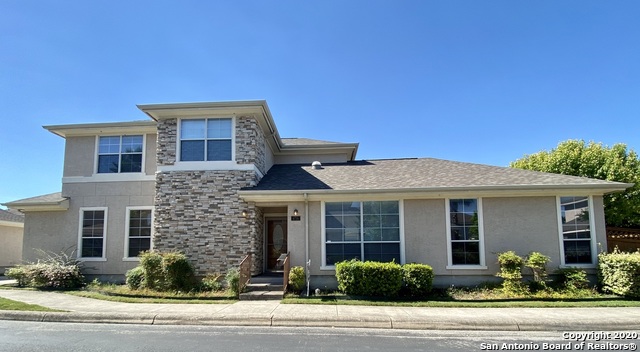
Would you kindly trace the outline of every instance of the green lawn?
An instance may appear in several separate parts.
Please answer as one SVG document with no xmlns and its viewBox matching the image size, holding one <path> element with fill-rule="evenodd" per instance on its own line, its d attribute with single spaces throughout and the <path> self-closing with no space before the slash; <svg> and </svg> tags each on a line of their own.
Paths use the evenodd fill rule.
<svg viewBox="0 0 640 352">
<path fill-rule="evenodd" d="M 90 284 L 84 289 L 72 291 L 65 291 L 65 293 L 77 296 L 103 300 L 127 303 L 168 303 L 191 304 L 227 304 L 237 302 L 236 298 L 223 291 L 219 292 L 196 292 L 192 293 L 174 292 L 160 292 L 149 290 L 130 290 L 126 285 L 104 284 Z"/>
<path fill-rule="evenodd" d="M 46 307 L 38 306 L 40 305 L 29 304 L 8 299 L 0 297 L 0 310 L 6 310 L 29 311 L 42 311 L 55 312 L 59 312 L 60 310 L 51 309 Z"/>
<path fill-rule="evenodd" d="M 512 296 L 506 295 L 498 288 L 467 288 L 465 289 L 447 289 L 435 290 L 428 296 L 421 299 L 400 298 L 396 299 L 350 296 L 339 293 L 333 293 L 316 296 L 304 297 L 289 295 L 281 302 L 287 304 L 314 304 L 347 305 L 390 306 L 423 307 L 461 307 L 494 308 L 507 307 L 530 308 L 575 307 L 640 307 L 640 300 L 635 300 L 613 295 L 603 294 L 591 289 L 587 289 L 568 292 L 556 292 L 550 291 L 522 296 Z"/>
</svg>

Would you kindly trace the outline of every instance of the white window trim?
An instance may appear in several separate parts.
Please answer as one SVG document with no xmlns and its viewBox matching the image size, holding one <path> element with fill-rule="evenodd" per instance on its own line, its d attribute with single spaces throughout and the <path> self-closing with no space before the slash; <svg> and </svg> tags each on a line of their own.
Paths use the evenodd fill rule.
<svg viewBox="0 0 640 352">
<path fill-rule="evenodd" d="M 326 216 L 325 205 L 326 201 L 321 201 L 321 265 L 320 270 L 326 270 L 328 271 L 335 270 L 335 265 L 326 265 L 326 225 L 325 214 Z M 400 233 L 399 237 L 400 245 L 400 264 L 405 264 L 405 237 L 404 232 L 405 228 L 404 223 L 404 199 L 394 200 L 398 202 L 399 206 L 399 229 Z M 352 202 L 358 202 L 362 203 L 367 201 L 364 200 L 352 200 Z M 362 230 L 364 221 L 361 217 L 360 229 Z"/>
<path fill-rule="evenodd" d="M 593 199 L 592 195 L 586 196 L 588 200 L 590 234 L 591 264 L 565 264 L 564 242 L 561 205 L 561 197 L 584 197 L 584 195 L 563 195 L 556 197 L 556 207 L 558 226 L 560 262 L 559 268 L 597 268 L 597 254 L 595 218 L 593 210 Z"/>
<path fill-rule="evenodd" d="M 446 268 L 448 270 L 486 270 L 487 268 L 485 260 L 484 228 L 483 203 L 481 197 L 467 197 L 463 198 L 446 198 L 445 201 L 446 226 L 447 260 L 448 260 Z M 479 243 L 479 249 L 480 263 L 477 265 L 454 265 L 452 262 L 452 249 L 450 209 L 450 199 L 477 199 L 478 203 L 478 221 Z"/>
<path fill-rule="evenodd" d="M 106 182 L 108 182 L 116 177 L 132 179 L 133 180 L 140 180 L 140 175 L 145 175 L 146 173 L 145 169 L 146 161 L 146 147 L 147 135 L 143 133 L 139 134 L 101 134 L 96 136 L 95 141 L 93 174 L 92 175 L 97 179 L 104 178 Z M 141 172 L 129 172 L 121 173 L 123 172 L 111 173 L 98 173 L 99 157 L 99 149 L 100 137 L 120 137 L 120 143 L 122 143 L 122 136 L 137 136 L 142 135 L 142 151 Z M 121 159 L 119 159 L 119 170 L 121 166 Z M 119 151 L 119 156 L 123 155 Z"/>
<path fill-rule="evenodd" d="M 77 254 L 77 259 L 83 261 L 97 261 L 95 262 L 107 261 L 106 256 L 107 239 L 108 227 L 108 207 L 81 207 L 79 210 L 78 233 Z M 102 257 L 82 257 L 82 235 L 84 216 L 84 211 L 104 211 L 103 241 Z"/>
<path fill-rule="evenodd" d="M 138 262 L 140 257 L 128 257 L 129 249 L 129 243 L 130 225 L 129 227 L 130 219 L 130 214 L 132 210 L 151 210 L 151 222 L 152 220 L 150 243 L 150 250 L 153 249 L 154 228 L 153 224 L 154 218 L 154 206 L 127 206 L 126 208 L 125 231 L 124 250 L 124 254 L 123 261 L 133 261 Z"/>
<path fill-rule="evenodd" d="M 175 164 L 177 168 L 201 169 L 205 169 L 213 163 L 227 167 L 231 167 L 237 165 L 236 158 L 236 116 L 214 116 L 208 117 L 200 116 L 198 117 L 180 118 L 177 120 L 176 151 L 176 159 Z M 181 161 L 181 128 L 183 120 L 208 120 L 210 119 L 231 119 L 231 160 L 211 161 L 203 160 L 205 161 Z M 207 138 L 204 139 L 206 145 Z M 206 148 L 205 150 L 205 160 L 206 158 Z"/>
</svg>

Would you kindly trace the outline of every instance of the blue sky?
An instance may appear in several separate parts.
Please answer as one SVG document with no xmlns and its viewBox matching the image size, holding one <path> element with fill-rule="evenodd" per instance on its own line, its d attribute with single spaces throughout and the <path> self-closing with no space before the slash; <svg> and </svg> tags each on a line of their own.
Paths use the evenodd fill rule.
<svg viewBox="0 0 640 352">
<path fill-rule="evenodd" d="M 45 125 L 140 120 L 147 118 L 135 104 L 266 99 L 282 137 L 301 137 L 360 143 L 358 159 L 429 157 L 504 166 L 526 154 L 547 150 L 568 139 L 592 140 L 609 145 L 624 143 L 638 152 L 640 144 L 640 1 L 601 1 L 453 1 L 331 1 L 126 1 L 2 0 L 0 8 L 0 203 L 60 191 L 65 140 L 40 128 Z"/>
</svg>

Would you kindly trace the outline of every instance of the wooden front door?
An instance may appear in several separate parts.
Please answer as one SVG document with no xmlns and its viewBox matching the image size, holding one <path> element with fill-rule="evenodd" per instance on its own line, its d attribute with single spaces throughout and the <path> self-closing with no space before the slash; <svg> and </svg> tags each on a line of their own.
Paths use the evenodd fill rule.
<svg viewBox="0 0 640 352">
<path fill-rule="evenodd" d="M 287 254 L 287 218 L 269 218 L 266 220 L 267 234 L 266 245 L 267 271 L 282 270 L 282 263 L 278 263 L 278 259 L 281 254 Z"/>
</svg>

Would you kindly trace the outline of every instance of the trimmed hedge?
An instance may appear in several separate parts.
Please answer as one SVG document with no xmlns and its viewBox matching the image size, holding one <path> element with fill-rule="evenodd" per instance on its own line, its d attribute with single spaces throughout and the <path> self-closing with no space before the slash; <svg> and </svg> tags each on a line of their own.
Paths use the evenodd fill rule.
<svg viewBox="0 0 640 352">
<path fill-rule="evenodd" d="M 143 279 L 137 287 L 161 291 L 173 290 L 176 291 L 190 291 L 196 287 L 196 281 L 193 267 L 184 254 L 179 252 L 166 252 L 148 251 L 140 254 L 140 263 Z M 138 272 L 127 272 L 127 280 L 130 273 L 133 276 L 138 275 Z M 132 287 L 135 286 L 135 282 L 139 277 L 132 277 Z"/>
<path fill-rule="evenodd" d="M 408 295 L 416 297 L 422 297 L 427 295 L 431 290 L 434 276 L 433 269 L 431 266 L 424 264 L 411 263 L 409 264 L 402 265 L 402 269 L 404 286 Z"/>
<path fill-rule="evenodd" d="M 633 253 L 626 253 L 618 251 L 617 248 L 611 253 L 600 253 L 598 256 L 599 260 L 598 267 L 598 278 L 604 292 L 611 292 L 620 295 L 629 297 L 640 298 L 640 251 Z"/>
<path fill-rule="evenodd" d="M 403 283 L 403 272 L 401 267 L 398 263 L 364 262 L 355 260 L 340 262 L 336 264 L 336 276 L 338 283 L 338 289 L 346 294 L 360 296 L 389 297 L 398 297 Z"/>
</svg>

